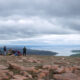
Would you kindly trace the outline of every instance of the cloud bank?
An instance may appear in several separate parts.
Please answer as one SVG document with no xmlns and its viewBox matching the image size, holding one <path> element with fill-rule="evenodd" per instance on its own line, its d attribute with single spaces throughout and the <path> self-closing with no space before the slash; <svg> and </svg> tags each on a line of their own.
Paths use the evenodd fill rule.
<svg viewBox="0 0 80 80">
<path fill-rule="evenodd" d="M 22 40 L 27 39 L 34 38 L 40 36 L 40 37 L 46 35 L 65 35 L 63 36 L 70 35 L 74 35 L 75 37 L 75 34 L 79 36 L 80 32 L 80 0 L 65 0 L 67 1 L 63 0 L 16 0 L 18 1 L 14 0 L 0 0 L 0 40 L 13 40 L 24 39 Z M 52 38 L 54 38 L 53 36 Z M 67 37 L 68 39 L 68 36 Z"/>
</svg>

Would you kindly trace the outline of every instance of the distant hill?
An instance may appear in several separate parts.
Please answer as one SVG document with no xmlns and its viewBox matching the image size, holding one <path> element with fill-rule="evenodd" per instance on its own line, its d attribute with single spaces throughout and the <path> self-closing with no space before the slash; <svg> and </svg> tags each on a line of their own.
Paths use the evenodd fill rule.
<svg viewBox="0 0 80 80">
<path fill-rule="evenodd" d="M 80 57 L 80 50 L 72 50 L 73 53 L 76 53 L 71 55 L 71 56 L 78 57 Z"/>
<path fill-rule="evenodd" d="M 80 57 L 80 53 L 78 54 L 73 54 L 70 56 L 76 57 Z"/>
<path fill-rule="evenodd" d="M 27 52 L 27 54 L 31 54 L 38 55 L 57 55 L 59 53 L 50 51 L 39 50 L 36 50 L 28 49 Z"/>
<path fill-rule="evenodd" d="M 59 53 L 50 51 L 45 50 L 47 51 L 43 50 L 39 50 L 27 49 L 27 54 L 30 55 L 57 55 Z M 17 47 L 13 48 L 15 47 L 11 48 L 14 50 L 18 50 L 22 53 L 23 53 L 23 49 L 19 47 Z M 2 54 L 3 52 L 3 47 L 1 50 Z M 8 46 L 7 51 L 10 49 Z"/>
<path fill-rule="evenodd" d="M 80 50 L 73 50 L 71 51 L 75 53 L 78 52 L 80 53 Z"/>
</svg>

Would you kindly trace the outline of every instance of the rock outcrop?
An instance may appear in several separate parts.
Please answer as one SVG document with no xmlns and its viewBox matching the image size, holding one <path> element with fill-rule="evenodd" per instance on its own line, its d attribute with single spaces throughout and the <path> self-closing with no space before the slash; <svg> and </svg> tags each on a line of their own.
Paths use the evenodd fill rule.
<svg viewBox="0 0 80 80">
<path fill-rule="evenodd" d="M 15 60 L 13 61 L 7 60 L 7 57 L 6 60 L 7 61 L 3 60 L 5 62 L 7 63 L 5 64 L 4 65 L 2 61 L 2 64 L 0 64 L 0 80 L 80 80 L 80 65 L 75 63 L 76 64 L 72 64 L 71 58 L 69 62 L 66 57 L 66 59 L 64 58 L 59 59 L 61 60 L 67 60 L 63 62 L 63 65 L 61 61 L 59 62 L 60 61 L 56 61 L 56 64 L 54 60 L 54 63 L 52 64 L 48 64 L 45 59 L 41 59 L 43 60 L 36 58 L 29 57 L 31 58 L 27 57 L 17 57 L 15 58 L 14 56 Z M 78 58 L 74 59 L 77 60 L 77 59 Z M 41 63 L 43 62 L 44 64 Z M 55 60 L 57 59 L 53 59 Z M 38 61 L 40 62 L 37 62 Z M 70 64 L 67 64 L 68 63 Z M 68 65 L 65 65 L 66 64 Z"/>
</svg>

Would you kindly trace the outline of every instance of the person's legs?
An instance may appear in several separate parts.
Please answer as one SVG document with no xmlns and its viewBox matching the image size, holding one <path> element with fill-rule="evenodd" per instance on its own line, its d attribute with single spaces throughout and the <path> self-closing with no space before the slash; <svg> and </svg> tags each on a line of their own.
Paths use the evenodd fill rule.
<svg viewBox="0 0 80 80">
<path fill-rule="evenodd" d="M 25 55 L 26 57 L 26 52 Z"/>
<path fill-rule="evenodd" d="M 25 55 L 23 51 L 23 56 L 25 56 Z"/>
<path fill-rule="evenodd" d="M 26 52 L 23 52 L 23 56 L 26 56 Z"/>
<path fill-rule="evenodd" d="M 26 53 L 23 53 L 23 56 L 26 56 Z"/>
<path fill-rule="evenodd" d="M 6 51 L 4 51 L 4 55 L 6 56 Z"/>
</svg>

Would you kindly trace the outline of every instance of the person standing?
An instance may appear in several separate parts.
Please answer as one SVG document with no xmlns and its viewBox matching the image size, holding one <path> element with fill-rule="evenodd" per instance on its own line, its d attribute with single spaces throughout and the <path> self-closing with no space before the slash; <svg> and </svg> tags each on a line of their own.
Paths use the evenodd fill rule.
<svg viewBox="0 0 80 80">
<path fill-rule="evenodd" d="M 0 48 L 0 55 L 2 55 L 2 52 Z"/>
<path fill-rule="evenodd" d="M 23 56 L 27 56 L 26 55 L 27 50 L 25 46 L 23 49 Z"/>
<path fill-rule="evenodd" d="M 6 46 L 4 46 L 4 54 L 6 57 L 7 51 Z"/>
</svg>

